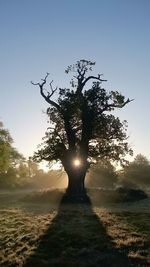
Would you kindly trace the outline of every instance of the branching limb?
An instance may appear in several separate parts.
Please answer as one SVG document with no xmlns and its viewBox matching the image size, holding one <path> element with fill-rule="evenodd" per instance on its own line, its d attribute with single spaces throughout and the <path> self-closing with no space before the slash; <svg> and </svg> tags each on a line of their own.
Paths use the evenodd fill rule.
<svg viewBox="0 0 150 267">
<path fill-rule="evenodd" d="M 70 149 L 74 149 L 75 147 L 76 139 L 75 132 L 72 127 L 69 119 L 67 114 L 64 114 L 63 117 L 64 122 L 64 126 L 67 137 L 69 148 Z"/>
<path fill-rule="evenodd" d="M 102 74 L 98 74 L 97 78 L 96 76 L 90 76 L 84 80 L 86 81 L 83 82 L 83 86 L 85 86 L 85 85 L 90 79 L 94 79 L 100 81 L 101 82 L 105 82 L 108 80 L 102 79 L 101 78 Z"/>
<path fill-rule="evenodd" d="M 115 108 L 122 108 L 127 104 L 135 100 L 133 99 L 130 100 L 129 98 L 122 104 L 115 104 L 115 103 L 104 105 L 106 106 L 102 109 L 101 109 L 100 113 L 104 113 L 103 112 L 108 110 L 112 108 L 112 109 Z"/>
<path fill-rule="evenodd" d="M 89 80 L 98 80 L 100 82 L 105 82 L 108 80 L 102 79 L 101 78 L 102 74 L 98 74 L 98 76 L 90 76 L 86 78 L 84 77 L 85 73 L 85 71 L 81 72 L 79 72 L 79 75 L 77 77 L 78 80 L 77 93 L 81 93 L 84 87 Z"/>
<path fill-rule="evenodd" d="M 44 90 L 44 85 L 46 84 L 48 76 L 49 76 L 49 73 L 47 73 L 44 79 L 40 79 L 43 81 L 40 83 L 35 83 L 31 81 L 31 84 L 37 86 L 39 86 L 40 90 L 40 93 L 42 96 L 48 103 L 56 108 L 57 108 L 58 111 L 60 111 L 60 107 L 55 101 L 51 100 L 51 98 L 56 91 L 57 90 L 57 86 L 55 89 L 53 89 L 52 84 L 53 80 L 51 81 L 49 85 L 51 90 L 51 93 L 49 92 L 45 89 Z M 45 90 L 47 93 L 46 95 L 44 92 Z"/>
<path fill-rule="evenodd" d="M 51 90 L 51 93 L 48 92 L 48 98 L 51 98 L 53 94 L 57 91 L 58 87 L 57 86 L 54 90 L 52 86 L 53 80 L 52 80 L 49 85 Z"/>
</svg>

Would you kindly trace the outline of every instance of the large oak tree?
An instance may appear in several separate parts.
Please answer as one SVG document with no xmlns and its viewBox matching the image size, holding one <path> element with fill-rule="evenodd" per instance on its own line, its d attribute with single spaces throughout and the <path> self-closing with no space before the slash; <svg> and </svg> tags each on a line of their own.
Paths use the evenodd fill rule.
<svg viewBox="0 0 150 267">
<path fill-rule="evenodd" d="M 128 145 L 126 131 L 127 125 L 126 121 L 121 122 L 118 117 L 114 116 L 112 111 L 118 108 L 122 108 L 133 100 L 127 99 L 117 91 L 111 91 L 109 92 L 102 87 L 102 83 L 107 81 L 103 79 L 101 73 L 96 76 L 90 75 L 87 73 L 91 72 L 95 62 L 84 60 L 80 60 L 75 64 L 70 66 L 66 69 L 66 73 L 73 72 L 73 78 L 70 83 L 70 88 L 54 88 L 52 81 L 48 84 L 49 73 L 38 83 L 31 82 L 33 85 L 37 85 L 39 87 L 41 95 L 49 105 L 47 112 L 50 120 L 50 124 L 44 138 L 44 142 L 34 156 L 37 160 L 60 161 L 64 168 L 68 176 L 68 184 L 67 193 L 78 196 L 84 194 L 84 182 L 87 171 L 92 161 L 101 159 L 117 161 L 123 162 L 126 154 L 130 154 L 133 152 Z"/>
</svg>

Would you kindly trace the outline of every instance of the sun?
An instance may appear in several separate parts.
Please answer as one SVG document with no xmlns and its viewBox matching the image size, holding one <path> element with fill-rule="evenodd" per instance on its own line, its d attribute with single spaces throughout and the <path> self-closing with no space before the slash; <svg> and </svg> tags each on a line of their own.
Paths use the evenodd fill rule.
<svg viewBox="0 0 150 267">
<path fill-rule="evenodd" d="M 75 167 L 79 167 L 81 164 L 81 160 L 77 158 L 75 159 L 74 159 L 73 163 Z"/>
</svg>

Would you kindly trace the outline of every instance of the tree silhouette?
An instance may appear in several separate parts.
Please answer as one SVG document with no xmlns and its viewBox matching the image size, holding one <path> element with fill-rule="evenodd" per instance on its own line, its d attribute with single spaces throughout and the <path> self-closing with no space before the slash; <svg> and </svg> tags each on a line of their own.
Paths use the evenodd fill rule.
<svg viewBox="0 0 150 267">
<path fill-rule="evenodd" d="M 122 108 L 131 101 L 128 97 L 127 101 L 124 96 L 117 91 L 112 91 L 108 92 L 102 87 L 102 83 L 107 81 L 102 78 L 102 74 L 98 74 L 97 76 L 87 75 L 95 64 L 95 62 L 84 60 L 79 60 L 76 64 L 68 66 L 65 72 L 68 73 L 73 72 L 73 77 L 70 83 L 71 87 L 70 89 L 64 88 L 53 87 L 52 80 L 48 85 L 48 79 L 49 73 L 38 83 L 30 82 L 34 85 L 37 85 L 40 89 L 41 95 L 50 106 L 47 110 L 47 113 L 50 120 L 50 127 L 48 127 L 46 134 L 44 138 L 44 142 L 34 156 L 35 159 L 39 161 L 43 159 L 49 161 L 56 160 L 61 162 L 68 176 L 68 184 L 67 193 L 76 196 L 83 196 L 85 191 L 84 184 L 85 176 L 91 161 L 99 159 L 109 159 L 123 163 L 125 155 L 133 151 L 128 147 L 126 130 L 127 126 L 127 121 L 121 122 L 118 117 L 115 117 L 111 112 L 116 108 Z M 49 86 L 49 90 L 46 89 L 46 85 Z"/>
</svg>

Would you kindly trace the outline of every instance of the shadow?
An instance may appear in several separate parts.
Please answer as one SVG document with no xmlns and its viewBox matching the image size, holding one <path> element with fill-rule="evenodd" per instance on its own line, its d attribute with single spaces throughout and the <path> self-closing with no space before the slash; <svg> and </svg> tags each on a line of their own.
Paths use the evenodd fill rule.
<svg viewBox="0 0 150 267">
<path fill-rule="evenodd" d="M 41 238 L 37 241 L 35 250 L 26 260 L 23 267 L 82 267 L 95 267 L 104 266 L 108 267 L 135 266 L 129 260 L 126 253 L 115 248 L 115 246 L 110 236 L 108 236 L 105 226 L 101 222 L 99 218 L 92 209 L 91 205 L 90 200 L 86 203 L 79 203 L 69 204 L 66 200 L 66 196 L 64 196 L 60 204 L 57 215 L 50 224 L 47 230 Z"/>
</svg>

